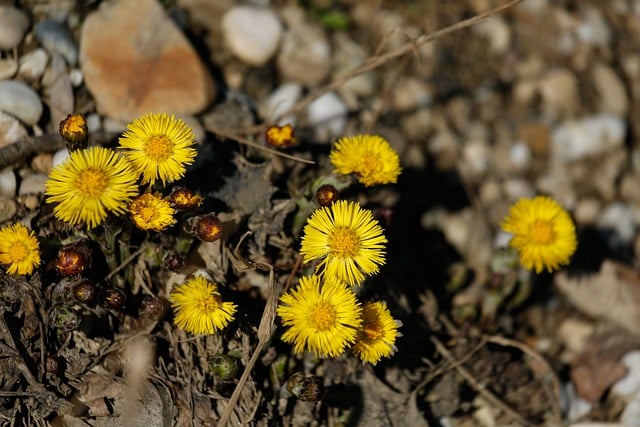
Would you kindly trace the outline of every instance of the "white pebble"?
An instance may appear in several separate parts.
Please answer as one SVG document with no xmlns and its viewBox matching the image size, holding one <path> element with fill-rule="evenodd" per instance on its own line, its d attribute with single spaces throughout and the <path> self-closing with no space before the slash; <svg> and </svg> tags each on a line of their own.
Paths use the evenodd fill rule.
<svg viewBox="0 0 640 427">
<path fill-rule="evenodd" d="M 509 154 L 509 158 L 512 165 L 516 170 L 523 171 L 527 169 L 530 165 L 532 160 L 532 156 L 531 151 L 529 147 L 525 142 L 521 141 L 517 141 L 510 147 Z"/>
<path fill-rule="evenodd" d="M 624 355 L 621 359 L 622 364 L 627 368 L 627 374 L 613 385 L 611 391 L 619 396 L 626 397 L 636 396 L 640 395 L 640 351 L 632 351 Z"/>
<path fill-rule="evenodd" d="M 0 147 L 15 143 L 26 138 L 28 134 L 24 126 L 15 118 L 0 111 Z"/>
<path fill-rule="evenodd" d="M 329 92 L 319 97 L 308 106 L 307 118 L 309 124 L 316 127 L 315 131 L 316 139 L 329 143 L 332 138 L 342 135 L 346 126 L 347 107 L 335 93 Z"/>
<path fill-rule="evenodd" d="M 85 119 L 87 123 L 88 132 L 91 133 L 100 130 L 101 126 L 101 119 L 99 115 L 94 113 L 86 116 Z"/>
<path fill-rule="evenodd" d="M 11 6 L 0 6 L 0 49 L 4 49 L 8 50 L 17 47 L 22 40 L 29 26 L 29 20 L 27 15 L 23 11 Z"/>
<path fill-rule="evenodd" d="M 222 19 L 223 36 L 232 53 L 245 63 L 254 66 L 262 66 L 275 55 L 282 35 L 282 25 L 276 14 L 268 9 L 245 6 L 238 6 L 229 10 Z"/>
<path fill-rule="evenodd" d="M 299 83 L 293 82 L 289 82 L 283 84 L 277 88 L 269 95 L 262 108 L 262 115 L 267 122 L 270 122 L 274 120 L 290 109 L 300 98 L 302 94 L 302 87 Z M 295 117 L 290 116 L 288 117 L 282 117 L 277 124 L 280 125 L 288 124 L 295 125 Z"/>
<path fill-rule="evenodd" d="M 0 196 L 8 198 L 12 198 L 15 197 L 16 190 L 17 186 L 17 182 L 15 174 L 12 168 L 8 167 L 0 172 Z"/>
<path fill-rule="evenodd" d="M 43 75 L 49 60 L 49 55 L 43 48 L 38 48 L 20 57 L 18 75 L 25 80 L 34 81 L 38 80 Z"/>
<path fill-rule="evenodd" d="M 569 162 L 589 157 L 601 155 L 611 151 L 619 146 L 623 145 L 626 132 L 626 124 L 622 118 L 608 113 L 604 113 L 587 117 L 581 120 L 568 121 L 557 127 L 552 133 L 552 160 L 561 163 Z"/>
<path fill-rule="evenodd" d="M 48 179 L 48 176 L 43 174 L 32 174 L 25 176 L 21 182 L 19 191 L 19 195 L 38 194 L 44 193 L 45 187 L 45 183 Z"/>
<path fill-rule="evenodd" d="M 7 80 L 5 81 L 0 81 L 0 110 L 1 110 L 16 117 L 24 123 L 28 125 L 33 125 L 37 123 L 42 114 L 43 106 L 39 96 L 33 89 L 20 81 L 14 80 Z"/>
<path fill-rule="evenodd" d="M 69 73 L 69 79 L 73 87 L 80 87 L 83 82 L 83 74 L 81 70 L 77 68 L 73 68 Z"/>
<path fill-rule="evenodd" d="M 633 239 L 635 235 L 636 213 L 632 207 L 622 203 L 613 203 L 604 209 L 598 222 L 598 227 L 602 229 L 610 229 L 616 231 L 616 237 L 625 243 L 630 243 Z"/>
<path fill-rule="evenodd" d="M 61 164 L 69 157 L 69 153 L 67 149 L 65 148 L 55 152 L 52 159 L 52 168 L 54 168 L 60 164 Z"/>
</svg>

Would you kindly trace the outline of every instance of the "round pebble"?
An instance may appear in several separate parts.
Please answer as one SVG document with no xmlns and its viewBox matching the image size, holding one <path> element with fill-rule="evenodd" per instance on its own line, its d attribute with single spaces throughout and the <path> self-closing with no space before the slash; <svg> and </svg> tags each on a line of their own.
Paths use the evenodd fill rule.
<svg viewBox="0 0 640 427">
<path fill-rule="evenodd" d="M 340 98 L 334 92 L 329 92 L 319 97 L 308 106 L 308 123 L 316 127 L 315 132 L 316 139 L 321 142 L 329 143 L 332 138 L 342 135 L 345 129 L 348 109 Z"/>
<path fill-rule="evenodd" d="M 15 196 L 17 185 L 16 177 L 14 172 L 12 168 L 8 167 L 0 172 L 0 197 L 12 198 Z"/>
<path fill-rule="evenodd" d="M 18 75 L 23 79 L 31 81 L 36 81 L 43 75 L 50 57 L 45 50 L 41 48 L 38 48 L 20 57 Z"/>
<path fill-rule="evenodd" d="M 78 48 L 71 34 L 67 28 L 58 22 L 47 20 L 37 24 L 35 28 L 35 34 L 39 41 L 45 49 L 51 53 L 56 53 L 62 56 L 68 64 L 73 65 L 77 64 L 78 54 Z"/>
<path fill-rule="evenodd" d="M 22 40 L 29 26 L 29 20 L 27 15 L 23 11 L 11 6 L 0 6 L 0 49 L 8 50 L 17 47 Z"/>
<path fill-rule="evenodd" d="M 0 147 L 15 143 L 27 137 L 27 132 L 24 126 L 15 118 L 10 115 L 0 112 Z"/>
<path fill-rule="evenodd" d="M 33 89 L 20 81 L 14 80 L 8 80 L 4 81 L 0 81 L 0 110 L 1 110 L 17 118 L 27 125 L 33 125 L 37 123 L 42 114 L 43 106 L 39 96 Z"/>
<path fill-rule="evenodd" d="M 44 193 L 45 188 L 45 184 L 48 179 L 48 175 L 37 173 L 35 174 L 31 174 L 24 177 L 21 182 L 18 194 L 22 196 L 22 195 L 35 194 L 40 194 Z"/>
<path fill-rule="evenodd" d="M 0 196 L 0 223 L 4 223 L 14 217 L 17 212 L 17 205 L 12 198 L 6 198 Z"/>
<path fill-rule="evenodd" d="M 222 27 L 224 39 L 234 55 L 247 64 L 254 66 L 262 66 L 272 58 L 276 52 L 282 35 L 282 25 L 275 13 L 268 9 L 245 6 L 239 6 L 231 9 L 225 14 L 222 20 Z"/>
<path fill-rule="evenodd" d="M 266 121 L 271 122 L 293 107 L 302 94 L 302 87 L 299 83 L 293 82 L 289 82 L 282 85 L 269 95 L 263 106 L 263 115 Z M 278 124 L 283 125 L 288 123 L 294 125 L 295 123 L 295 117 L 291 116 L 292 117 L 282 117 Z"/>
</svg>

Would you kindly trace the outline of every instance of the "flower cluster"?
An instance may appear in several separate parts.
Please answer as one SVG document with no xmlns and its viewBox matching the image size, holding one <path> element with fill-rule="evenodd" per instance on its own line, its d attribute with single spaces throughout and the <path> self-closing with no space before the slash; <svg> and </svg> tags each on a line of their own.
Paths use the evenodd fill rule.
<svg viewBox="0 0 640 427">
<path fill-rule="evenodd" d="M 34 233 L 25 226 L 19 223 L 0 228 L 0 263 L 7 266 L 7 273 L 13 275 L 20 275 L 31 274 L 37 266 L 41 263 L 39 243 Z"/>
</svg>

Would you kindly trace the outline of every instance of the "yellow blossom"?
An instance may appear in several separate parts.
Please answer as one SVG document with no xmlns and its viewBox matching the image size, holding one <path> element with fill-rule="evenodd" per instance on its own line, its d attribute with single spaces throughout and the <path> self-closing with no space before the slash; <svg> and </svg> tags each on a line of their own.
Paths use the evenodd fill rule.
<svg viewBox="0 0 640 427">
<path fill-rule="evenodd" d="M 534 269 L 538 274 L 545 268 L 550 272 L 556 270 L 562 265 L 568 264 L 577 246 L 577 241 L 575 227 L 568 213 L 554 200 L 545 196 L 539 196 L 532 198 L 522 198 L 513 205 L 501 225 L 503 230 L 513 234 L 509 245 L 516 249 L 519 255 L 521 264 L 528 269 Z"/>
<path fill-rule="evenodd" d="M 118 215 L 125 211 L 131 198 L 138 194 L 137 176 L 127 161 L 115 152 L 109 149 L 101 147 L 93 147 L 72 152 L 66 160 L 52 170 L 45 185 L 45 193 L 47 203 L 58 203 L 54 209 L 54 213 L 57 218 L 73 225 L 85 223 L 89 229 L 94 228 L 105 220 L 109 211 Z"/>
<path fill-rule="evenodd" d="M 399 159 L 397 154 L 385 139 L 377 135 L 357 135 L 352 137 L 344 137 L 338 140 L 330 155 L 330 160 L 334 167 L 334 171 L 344 175 L 353 173 L 357 176 L 359 181 L 367 187 L 379 184 L 396 183 L 401 170 Z"/>
<path fill-rule="evenodd" d="M 176 287 L 170 293 L 170 301 L 175 312 L 174 321 L 179 328 L 196 335 L 211 334 L 226 327 L 234 318 L 237 306 L 230 302 L 223 302 L 216 284 L 201 276 L 197 276 Z"/>
<path fill-rule="evenodd" d="M 282 340 L 293 344 L 295 352 L 311 351 L 321 356 L 335 357 L 343 353 L 348 346 L 354 342 L 358 328 L 361 323 L 361 308 L 353 291 L 347 288 L 343 284 L 333 280 L 324 280 L 314 275 L 307 277 L 302 277 L 297 288 L 281 296 L 277 312 L 281 318 L 284 326 L 288 328 L 282 336 Z"/>
<path fill-rule="evenodd" d="M 358 203 L 341 200 L 335 202 L 330 206 L 317 209 L 312 215 L 304 229 L 300 250 L 305 262 L 317 259 L 322 260 L 318 266 L 318 272 L 331 280 L 338 280 L 349 285 L 356 285 L 363 281 L 366 274 L 376 274 L 379 270 L 379 266 L 385 264 L 385 246 L 387 241 L 377 220 L 373 218 L 371 211 L 362 209 Z"/>
<path fill-rule="evenodd" d="M 176 222 L 173 216 L 175 212 L 168 201 L 156 194 L 148 193 L 139 196 L 133 200 L 129 207 L 132 219 L 134 223 L 139 229 L 144 230 L 162 231 Z"/>
<path fill-rule="evenodd" d="M 293 127 L 289 124 L 282 126 L 274 125 L 269 127 L 266 132 L 266 139 L 267 143 L 275 147 L 282 148 L 286 148 L 290 147 L 296 143 L 293 131 Z"/>
<path fill-rule="evenodd" d="M 125 151 L 126 157 L 142 175 L 142 183 L 154 184 L 156 180 L 161 180 L 165 184 L 176 180 L 184 176 L 186 170 L 185 165 L 192 164 L 197 153 L 193 147 L 194 143 L 194 133 L 183 121 L 165 113 L 159 114 L 147 114 L 131 122 L 119 140 L 120 145 Z"/>
<path fill-rule="evenodd" d="M 362 324 L 358 332 L 356 340 L 352 350 L 361 360 L 375 365 L 382 357 L 390 357 L 397 350 L 395 346 L 395 341 L 398 335 L 398 322 L 393 319 L 385 303 L 381 301 L 377 302 L 368 302 L 363 304 L 362 313 Z"/>
<path fill-rule="evenodd" d="M 4 227 L 0 231 L 0 263 L 8 266 L 7 273 L 12 275 L 17 274 L 22 275 L 27 274 L 31 274 L 35 268 L 40 264 L 41 260 L 40 256 L 39 243 L 34 233 L 22 224 L 18 223 Z"/>
</svg>

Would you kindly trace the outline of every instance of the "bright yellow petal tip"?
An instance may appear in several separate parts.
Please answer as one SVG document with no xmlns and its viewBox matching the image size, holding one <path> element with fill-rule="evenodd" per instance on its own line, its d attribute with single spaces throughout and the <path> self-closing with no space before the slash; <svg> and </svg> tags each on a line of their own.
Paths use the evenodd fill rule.
<svg viewBox="0 0 640 427">
<path fill-rule="evenodd" d="M 348 346 L 354 342 L 358 328 L 361 323 L 361 308 L 353 291 L 347 288 L 342 283 L 324 279 L 314 275 L 307 277 L 302 277 L 297 288 L 281 296 L 277 312 L 281 318 L 284 326 L 288 328 L 282 336 L 282 340 L 293 344 L 295 352 L 311 351 L 320 356 L 336 357 L 344 352 Z"/>
<path fill-rule="evenodd" d="M 398 322 L 393 319 L 385 303 L 381 301 L 378 302 L 370 302 L 364 303 L 362 310 L 362 317 L 363 321 L 357 335 L 357 338 L 352 350 L 362 361 L 375 365 L 381 358 L 392 356 L 396 350 L 395 341 L 398 335 Z"/>
<path fill-rule="evenodd" d="M 127 161 L 114 151 L 103 147 L 92 147 L 75 151 L 61 164 L 55 167 L 51 172 L 45 186 L 46 202 L 51 203 L 58 203 L 54 209 L 54 213 L 57 218 L 72 225 L 83 223 L 90 229 L 95 227 L 104 221 L 109 211 L 118 215 L 125 212 L 130 200 L 138 194 L 137 176 Z"/>
<path fill-rule="evenodd" d="M 212 334 L 228 325 L 234 318 L 237 306 L 230 302 L 223 302 L 216 285 L 202 276 L 197 276 L 176 287 L 171 291 L 169 298 L 175 313 L 174 323 L 180 328 L 195 335 Z"/>
<path fill-rule="evenodd" d="M 192 164 L 197 153 L 194 147 L 194 134 L 184 121 L 164 113 L 154 114 L 150 113 L 134 120 L 128 125 L 127 129 L 119 140 L 120 146 L 124 149 L 127 158 L 138 172 L 142 174 L 142 183 L 153 185 L 156 180 L 160 180 L 165 184 L 174 181 L 183 177 L 186 171 L 185 165 Z"/>
<path fill-rule="evenodd" d="M 339 139 L 330 154 L 330 160 L 334 167 L 334 171 L 344 175 L 353 173 L 357 175 L 359 181 L 367 187 L 379 184 L 396 183 L 398 176 L 401 172 L 399 157 L 386 140 L 379 135 L 357 135 Z"/>
<path fill-rule="evenodd" d="M 146 193 L 139 196 L 133 200 L 129 207 L 130 214 L 133 221 L 137 228 L 144 230 L 162 231 L 176 222 L 173 215 L 175 211 L 171 206 L 170 202 L 155 194 L 150 193 Z"/>
<path fill-rule="evenodd" d="M 31 274 L 35 268 L 41 263 L 39 243 L 33 231 L 21 224 L 17 223 L 0 229 L 0 263 L 8 266 L 7 273 L 13 275 L 20 275 Z"/>
<path fill-rule="evenodd" d="M 318 209 L 314 212 L 305 227 L 300 250 L 305 262 L 317 259 L 323 260 L 318 266 L 318 272 L 331 280 L 337 280 L 349 285 L 356 285 L 363 281 L 366 274 L 370 275 L 379 272 L 379 267 L 385 263 L 385 248 L 387 241 L 379 224 L 373 217 L 371 211 L 364 209 L 357 203 L 342 200 L 334 202 L 331 206 Z"/>
<path fill-rule="evenodd" d="M 559 269 L 561 265 L 568 264 L 577 247 L 577 240 L 575 227 L 568 213 L 554 200 L 545 196 L 538 196 L 533 198 L 522 198 L 513 205 L 501 225 L 503 230 L 513 234 L 509 245 L 517 250 L 522 266 L 528 269 L 534 269 L 539 274 L 545 267 L 549 272 Z"/>
</svg>

